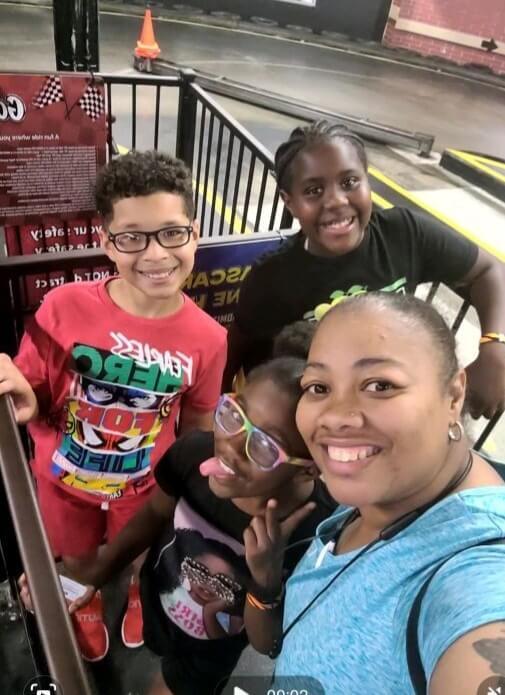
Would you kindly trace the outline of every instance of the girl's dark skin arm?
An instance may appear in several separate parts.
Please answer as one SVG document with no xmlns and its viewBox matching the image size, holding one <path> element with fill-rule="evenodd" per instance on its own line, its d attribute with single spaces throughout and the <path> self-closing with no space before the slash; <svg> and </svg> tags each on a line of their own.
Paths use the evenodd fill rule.
<svg viewBox="0 0 505 695">
<path fill-rule="evenodd" d="M 225 610 L 229 607 L 225 600 L 217 599 L 214 601 L 206 604 L 203 608 L 203 620 L 206 633 L 210 639 L 219 639 L 227 636 L 228 634 L 219 622 L 217 618 L 217 613 L 227 611 Z"/>
<path fill-rule="evenodd" d="M 297 526 L 315 507 L 315 502 L 309 502 L 293 512 L 281 522 L 277 517 L 275 500 L 269 500 L 264 516 L 255 516 L 244 533 L 244 541 L 246 553 L 246 560 L 254 582 L 249 592 L 264 603 L 272 602 L 280 596 L 282 589 L 284 551 L 290 537 Z M 282 636 L 283 604 L 274 609 L 262 610 L 255 607 L 246 599 L 244 614 L 245 627 L 252 646 L 261 653 L 268 654 L 275 646 Z"/>
<path fill-rule="evenodd" d="M 468 288 L 470 299 L 476 310 L 480 321 L 482 333 L 505 333 L 505 265 L 484 250 L 479 249 L 477 260 L 471 270 L 457 285 Z M 470 398 L 470 413 L 476 418 L 482 415 L 489 418 L 498 410 L 505 409 L 505 343 L 491 342 L 480 346 L 479 356 L 467 369 Z"/>
<path fill-rule="evenodd" d="M 70 605 L 70 613 L 86 605 L 91 599 L 96 590 L 105 584 L 117 573 L 126 567 L 147 549 L 149 548 L 169 521 L 173 519 L 176 502 L 176 498 L 166 494 L 157 484 L 150 498 L 146 503 L 128 523 L 111 543 L 106 544 L 95 563 L 89 568 L 84 579 L 89 586 L 85 594 Z"/>
<path fill-rule="evenodd" d="M 99 554 L 97 559 L 84 573 L 83 580 L 88 586 L 84 594 L 69 605 L 69 611 L 72 613 L 88 604 L 97 590 L 149 548 L 166 525 L 173 517 L 177 499 L 167 494 L 156 484 L 150 497 L 146 503 L 128 523 L 111 543 L 107 544 Z M 23 573 L 18 582 L 23 602 L 28 610 L 32 610 L 31 599 L 26 577 Z"/>
</svg>

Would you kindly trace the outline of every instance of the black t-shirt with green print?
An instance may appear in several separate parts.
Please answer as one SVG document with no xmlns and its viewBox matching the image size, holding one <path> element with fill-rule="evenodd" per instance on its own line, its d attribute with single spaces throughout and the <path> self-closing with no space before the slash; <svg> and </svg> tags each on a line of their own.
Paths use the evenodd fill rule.
<svg viewBox="0 0 505 695">
<path fill-rule="evenodd" d="M 291 237 L 277 250 L 260 259 L 252 269 L 242 286 L 235 319 L 239 328 L 250 340 L 244 366 L 246 371 L 270 356 L 273 339 L 284 326 L 301 319 L 317 319 L 337 297 L 370 291 L 414 292 L 418 284 L 440 280 L 450 286 L 465 277 L 476 261 L 478 248 L 463 236 L 444 227 L 434 220 L 404 208 L 395 208 L 373 213 L 362 243 L 353 252 L 333 258 L 315 256 L 304 249 L 305 238 L 301 232 Z"/>
</svg>

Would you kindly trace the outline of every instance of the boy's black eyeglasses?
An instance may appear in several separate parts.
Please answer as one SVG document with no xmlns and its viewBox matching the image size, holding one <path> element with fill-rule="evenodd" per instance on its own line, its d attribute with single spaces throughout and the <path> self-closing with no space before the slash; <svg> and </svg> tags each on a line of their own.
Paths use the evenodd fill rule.
<svg viewBox="0 0 505 695">
<path fill-rule="evenodd" d="M 194 228 L 191 225 L 185 226 L 176 226 L 164 228 L 153 232 L 131 231 L 133 232 L 108 233 L 108 238 L 113 244 L 117 250 L 123 253 L 135 253 L 143 251 L 147 248 L 152 238 L 155 238 L 159 245 L 168 249 L 180 247 L 186 245 L 189 241 Z"/>
</svg>

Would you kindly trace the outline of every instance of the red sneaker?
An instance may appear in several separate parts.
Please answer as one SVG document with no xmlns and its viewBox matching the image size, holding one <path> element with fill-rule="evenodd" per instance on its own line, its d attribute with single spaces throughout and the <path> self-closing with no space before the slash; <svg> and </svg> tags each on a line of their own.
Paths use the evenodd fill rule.
<svg viewBox="0 0 505 695">
<path fill-rule="evenodd" d="M 122 640 L 125 646 L 129 648 L 136 648 L 144 645 L 143 632 L 143 624 L 142 613 L 138 582 L 132 581 L 129 586 L 128 593 L 128 602 L 126 611 L 122 623 L 121 632 Z"/>
<path fill-rule="evenodd" d="M 103 621 L 103 612 L 102 601 L 100 592 L 97 592 L 89 604 L 83 608 L 76 611 L 72 616 L 73 625 L 82 656 L 86 661 L 95 662 L 102 660 L 107 654 L 109 646 L 109 638 L 106 626 Z"/>
</svg>

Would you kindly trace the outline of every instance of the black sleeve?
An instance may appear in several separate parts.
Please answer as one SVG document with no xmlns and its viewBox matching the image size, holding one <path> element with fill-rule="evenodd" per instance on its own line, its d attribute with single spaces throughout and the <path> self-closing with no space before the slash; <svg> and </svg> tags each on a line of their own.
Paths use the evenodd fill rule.
<svg viewBox="0 0 505 695">
<path fill-rule="evenodd" d="M 184 490 L 190 479 L 198 470 L 200 464 L 212 455 L 213 451 L 212 434 L 208 432 L 192 431 L 177 440 L 162 457 L 154 470 L 154 477 L 160 488 L 168 495 L 178 498 L 184 494 Z"/>
<path fill-rule="evenodd" d="M 462 279 L 471 269 L 477 260 L 478 248 L 475 244 L 459 233 L 442 223 L 425 215 L 405 210 L 404 213 L 407 217 L 416 239 L 419 267 L 419 283 L 438 281 L 451 285 Z"/>
</svg>

